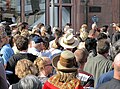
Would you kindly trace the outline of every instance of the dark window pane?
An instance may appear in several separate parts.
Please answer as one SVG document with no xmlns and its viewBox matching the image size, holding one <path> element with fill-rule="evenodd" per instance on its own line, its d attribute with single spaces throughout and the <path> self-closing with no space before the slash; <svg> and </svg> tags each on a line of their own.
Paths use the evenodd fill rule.
<svg viewBox="0 0 120 89">
<path fill-rule="evenodd" d="M 62 3 L 71 3 L 71 0 L 62 0 Z"/>
<path fill-rule="evenodd" d="M 97 6 L 93 6 L 89 7 L 89 12 L 94 12 L 95 13 L 96 12 L 97 13 L 101 12 L 101 7 Z"/>
</svg>

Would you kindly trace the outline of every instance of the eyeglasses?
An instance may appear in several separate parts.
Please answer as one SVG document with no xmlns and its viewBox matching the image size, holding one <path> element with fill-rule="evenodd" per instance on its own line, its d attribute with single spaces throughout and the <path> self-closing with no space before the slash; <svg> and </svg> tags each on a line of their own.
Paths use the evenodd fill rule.
<svg viewBox="0 0 120 89">
<path fill-rule="evenodd" d="M 52 64 L 47 64 L 44 66 L 52 66 Z"/>
</svg>

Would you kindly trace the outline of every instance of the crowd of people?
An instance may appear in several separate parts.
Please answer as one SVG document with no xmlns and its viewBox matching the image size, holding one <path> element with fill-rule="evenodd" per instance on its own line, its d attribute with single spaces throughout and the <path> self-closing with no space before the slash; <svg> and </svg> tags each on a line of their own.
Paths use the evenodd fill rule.
<svg viewBox="0 0 120 89">
<path fill-rule="evenodd" d="M 51 28 L 51 26 L 40 23 L 35 26 L 30 31 L 29 28 L 28 23 L 24 22 L 23 23 L 11 25 L 7 24 L 0 24 L 0 89 L 120 89 L 120 52 L 120 24 L 113 23 L 111 26 L 114 31 L 114 34 L 109 34 L 109 26 L 105 25 L 99 28 L 96 23 L 92 23 L 91 29 L 88 29 L 88 27 L 85 23 L 81 26 L 79 31 L 75 35 L 75 31 L 76 30 L 72 29 L 70 22 L 66 24 L 63 29 L 57 27 Z"/>
</svg>

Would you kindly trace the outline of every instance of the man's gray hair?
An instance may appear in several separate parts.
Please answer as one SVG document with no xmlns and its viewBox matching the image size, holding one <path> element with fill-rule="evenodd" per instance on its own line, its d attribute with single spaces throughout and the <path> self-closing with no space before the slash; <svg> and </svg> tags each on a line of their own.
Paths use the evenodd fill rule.
<svg viewBox="0 0 120 89">
<path fill-rule="evenodd" d="M 32 75 L 27 75 L 26 77 L 22 78 L 19 82 L 19 88 L 22 89 L 42 89 L 42 85 L 40 81 L 36 76 Z"/>
</svg>

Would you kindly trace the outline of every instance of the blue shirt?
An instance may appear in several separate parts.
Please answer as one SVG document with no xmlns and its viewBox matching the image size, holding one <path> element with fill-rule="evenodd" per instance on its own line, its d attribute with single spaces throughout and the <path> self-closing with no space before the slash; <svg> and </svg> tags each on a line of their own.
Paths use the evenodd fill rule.
<svg viewBox="0 0 120 89">
<path fill-rule="evenodd" d="M 0 53 L 1 52 L 2 55 L 3 53 L 2 57 L 4 61 L 4 64 L 8 64 L 7 63 L 10 58 L 14 53 L 13 49 L 11 48 L 10 44 L 5 44 L 1 49 Z"/>
<path fill-rule="evenodd" d="M 110 71 L 101 75 L 98 80 L 97 84 L 97 88 L 98 87 L 102 84 L 109 81 L 113 78 L 114 72 L 114 70 Z"/>
</svg>

